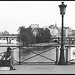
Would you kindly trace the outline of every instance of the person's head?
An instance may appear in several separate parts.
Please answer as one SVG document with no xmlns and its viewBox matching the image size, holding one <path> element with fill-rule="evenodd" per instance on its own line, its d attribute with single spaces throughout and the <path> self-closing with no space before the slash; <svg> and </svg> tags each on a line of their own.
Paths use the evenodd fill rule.
<svg viewBox="0 0 75 75">
<path fill-rule="evenodd" d="M 11 48 L 9 47 L 7 47 L 7 52 L 10 52 L 11 50 Z"/>
</svg>

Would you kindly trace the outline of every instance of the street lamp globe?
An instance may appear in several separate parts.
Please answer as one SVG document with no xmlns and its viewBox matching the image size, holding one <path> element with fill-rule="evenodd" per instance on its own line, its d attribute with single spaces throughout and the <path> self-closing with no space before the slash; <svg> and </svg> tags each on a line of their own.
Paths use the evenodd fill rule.
<svg viewBox="0 0 75 75">
<path fill-rule="evenodd" d="M 59 5 L 60 10 L 60 14 L 63 15 L 64 15 L 66 11 L 66 6 L 68 6 L 63 3 L 65 2 L 60 2 L 63 4 Z"/>
</svg>

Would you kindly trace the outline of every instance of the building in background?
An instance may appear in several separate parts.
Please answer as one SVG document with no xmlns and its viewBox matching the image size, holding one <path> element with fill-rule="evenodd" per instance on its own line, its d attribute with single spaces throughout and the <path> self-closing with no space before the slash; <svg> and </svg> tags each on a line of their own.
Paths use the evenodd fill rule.
<svg viewBox="0 0 75 75">
<path fill-rule="evenodd" d="M 61 27 L 57 27 L 57 24 L 53 25 L 47 26 L 44 26 L 44 29 L 47 28 L 49 29 L 52 37 L 61 37 Z M 72 28 L 68 27 L 64 27 L 64 36 L 67 37 L 71 36 L 75 34 L 75 33 L 74 29 L 73 31 Z"/>
<path fill-rule="evenodd" d="M 39 24 L 31 24 L 30 26 L 32 29 L 39 28 Z"/>
<path fill-rule="evenodd" d="M 44 29 L 47 28 L 50 30 L 50 33 L 52 37 L 59 37 L 60 36 L 59 29 L 57 26 L 57 24 L 53 25 L 47 26 L 44 26 Z"/>
<path fill-rule="evenodd" d="M 71 36 L 75 36 L 75 30 L 72 30 L 72 32 Z"/>
<path fill-rule="evenodd" d="M 49 26 L 50 32 L 52 37 L 58 37 L 59 35 L 58 36 L 59 32 L 59 29 L 56 24 L 55 25 L 51 25 Z"/>
<path fill-rule="evenodd" d="M 65 36 L 68 37 L 72 35 L 72 29 L 69 27 L 64 27 L 65 32 Z"/>
<path fill-rule="evenodd" d="M 35 36 L 37 36 L 38 32 L 39 24 L 31 24 L 30 26 L 32 29 L 32 31 Z"/>
</svg>

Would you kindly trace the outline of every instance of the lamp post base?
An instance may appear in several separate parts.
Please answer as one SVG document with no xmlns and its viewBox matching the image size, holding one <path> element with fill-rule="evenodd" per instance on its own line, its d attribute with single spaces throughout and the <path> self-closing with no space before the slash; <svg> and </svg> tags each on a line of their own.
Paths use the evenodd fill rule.
<svg viewBox="0 0 75 75">
<path fill-rule="evenodd" d="M 63 47 L 59 50 L 61 50 L 60 53 L 60 59 L 58 63 L 58 65 L 66 65 L 66 62 L 64 56 L 64 48 Z"/>
<path fill-rule="evenodd" d="M 67 63 L 65 62 L 60 61 L 59 60 L 58 65 L 67 65 Z"/>
</svg>

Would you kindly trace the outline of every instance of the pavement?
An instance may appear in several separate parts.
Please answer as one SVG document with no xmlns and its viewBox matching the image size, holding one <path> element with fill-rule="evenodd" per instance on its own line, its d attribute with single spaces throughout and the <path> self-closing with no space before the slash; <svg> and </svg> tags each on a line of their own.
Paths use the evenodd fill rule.
<svg viewBox="0 0 75 75">
<path fill-rule="evenodd" d="M 24 65 L 15 65 L 16 70 L 2 71 L 0 71 L 0 74 L 75 74 L 75 64 L 67 65 L 57 65 L 53 64 L 47 65 L 28 65 L 24 64 L 26 65 L 22 64 Z"/>
</svg>

